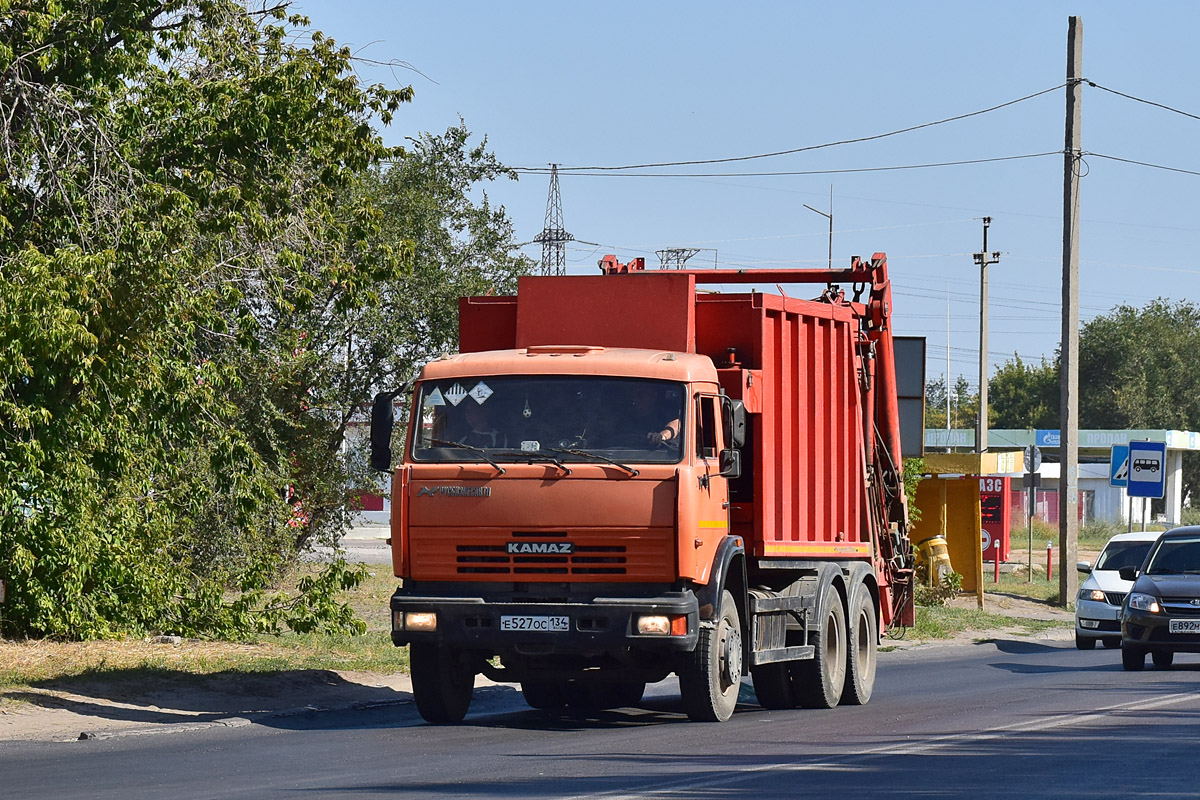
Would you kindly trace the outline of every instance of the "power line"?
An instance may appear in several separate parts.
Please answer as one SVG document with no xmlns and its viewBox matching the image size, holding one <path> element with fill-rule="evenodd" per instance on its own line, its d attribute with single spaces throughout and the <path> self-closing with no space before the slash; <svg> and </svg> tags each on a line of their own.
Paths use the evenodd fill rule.
<svg viewBox="0 0 1200 800">
<path fill-rule="evenodd" d="M 1152 106 L 1194 119 L 1200 120 L 1200 116 L 1163 104 L 1141 98 L 1118 91 L 1095 83 L 1090 80 L 1086 82 L 1088 86 L 1137 102 Z"/>
<path fill-rule="evenodd" d="M 1061 155 L 1062 150 L 1008 156 L 917 164 L 818 170 L 755 172 L 664 173 L 602 171 L 575 171 L 571 173 L 572 177 L 630 177 L 653 178 L 706 178 L 799 176 L 865 173 L 922 169 L 1001 162 Z M 518 167 L 513 170 L 519 174 L 540 175 L 548 174 L 548 170 L 541 168 L 530 168 Z M 576 168 L 580 170 L 614 170 L 619 168 Z M 560 171 L 567 171 L 563 167 Z"/>
<path fill-rule="evenodd" d="M 729 163 L 782 156 L 848 144 L 867 142 L 985 114 L 1026 101 L 1057 90 L 1067 85 L 1064 83 L 1041 91 L 984 109 L 879 134 L 759 154 L 709 159 L 625 165 L 619 166 L 597 166 L 563 167 L 561 171 L 608 171 L 708 164 Z"/>
<path fill-rule="evenodd" d="M 1200 176 L 1200 171 L 1189 170 L 1181 168 L 1167 166 L 1145 162 L 1108 155 L 1085 151 L 1082 155 L 1086 157 L 1091 157 L 1109 160 L 1156 169 L 1173 172 L 1197 176 Z"/>
</svg>

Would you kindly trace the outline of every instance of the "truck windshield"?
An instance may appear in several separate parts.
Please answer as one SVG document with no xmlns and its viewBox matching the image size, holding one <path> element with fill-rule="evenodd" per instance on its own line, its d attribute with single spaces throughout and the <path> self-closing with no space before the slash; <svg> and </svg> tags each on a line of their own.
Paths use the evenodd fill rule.
<svg viewBox="0 0 1200 800">
<path fill-rule="evenodd" d="M 493 376 L 424 382 L 417 388 L 417 429 L 413 438 L 412 459 L 418 462 L 454 462 L 473 461 L 516 462 L 554 458 L 563 462 L 674 463 L 681 461 L 685 417 L 685 386 L 680 382 L 596 376 L 538 376 Z"/>
</svg>

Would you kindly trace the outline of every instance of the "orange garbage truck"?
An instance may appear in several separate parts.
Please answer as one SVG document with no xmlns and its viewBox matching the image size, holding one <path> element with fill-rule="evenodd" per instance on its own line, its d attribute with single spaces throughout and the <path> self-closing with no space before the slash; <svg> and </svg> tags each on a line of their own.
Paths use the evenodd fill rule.
<svg viewBox="0 0 1200 800">
<path fill-rule="evenodd" d="M 413 692 L 420 715 L 433 724 L 460 722 L 469 709 L 476 675 L 519 685 L 528 704 L 539 709 L 602 709 L 636 705 L 647 684 L 677 674 L 684 711 L 692 720 L 725 721 L 734 711 L 743 677 L 750 674 L 759 704 L 773 709 L 867 703 L 874 689 L 877 645 L 884 630 L 912 623 L 912 560 L 902 473 L 887 257 L 880 253 L 839 270 L 647 270 L 640 258 L 624 264 L 607 255 L 597 276 L 523 276 L 516 296 L 460 299 L 460 351 L 423 366 L 412 390 L 401 457 L 392 458 L 392 428 L 398 392 L 378 394 L 372 416 L 372 465 L 392 473 L 391 540 L 394 574 L 403 581 L 390 600 L 393 643 L 409 646 Z M 783 286 L 823 284 L 817 299 L 796 299 Z"/>
</svg>

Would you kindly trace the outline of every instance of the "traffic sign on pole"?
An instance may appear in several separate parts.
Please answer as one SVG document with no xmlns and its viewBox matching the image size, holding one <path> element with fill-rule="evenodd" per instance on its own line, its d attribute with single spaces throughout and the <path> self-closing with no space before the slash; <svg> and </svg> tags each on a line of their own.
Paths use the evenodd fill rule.
<svg viewBox="0 0 1200 800">
<path fill-rule="evenodd" d="M 1165 492 L 1166 444 L 1159 442 L 1130 442 L 1129 447 L 1127 479 L 1127 494 L 1132 497 L 1162 498 Z"/>
<path fill-rule="evenodd" d="M 1129 456 L 1129 445 L 1113 445 L 1111 449 L 1110 462 L 1110 476 L 1109 481 L 1111 487 L 1125 487 L 1128 482 Z"/>
</svg>

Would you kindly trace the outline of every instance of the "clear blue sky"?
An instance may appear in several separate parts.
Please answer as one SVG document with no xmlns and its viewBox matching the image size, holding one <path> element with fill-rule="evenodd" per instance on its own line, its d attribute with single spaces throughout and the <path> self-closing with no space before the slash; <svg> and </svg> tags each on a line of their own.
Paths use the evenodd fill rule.
<svg viewBox="0 0 1200 800">
<path fill-rule="evenodd" d="M 369 59 L 406 61 L 422 73 L 363 66 L 364 79 L 415 88 L 415 99 L 383 134 L 393 144 L 420 131 L 442 132 L 461 118 L 506 164 L 519 167 L 618 165 L 744 156 L 879 134 L 999 105 L 1064 83 L 1068 16 L 1082 15 L 1084 76 L 1098 85 L 1200 116 L 1195 39 L 1200 26 L 1200 4 L 1103 2 L 790 2 L 743 4 L 707 2 L 374 2 L 297 0 L 317 28 Z M 715 248 L 720 266 L 822 266 L 826 261 L 828 221 L 803 205 L 827 210 L 833 185 L 834 263 L 887 251 L 895 289 L 898 333 L 928 336 L 929 378 L 945 372 L 949 292 L 951 373 L 977 383 L 979 275 L 970 255 L 981 248 L 982 216 L 992 216 L 989 249 L 1003 253 L 989 271 L 991 371 L 1015 352 L 1027 359 L 1051 357 L 1060 337 L 1063 158 L 1055 156 L 913 170 L 771 177 L 561 177 L 565 227 L 579 239 L 603 246 L 573 244 L 567 252 L 572 272 L 590 273 L 605 252 L 658 264 L 653 250 L 669 247 Z M 1155 298 L 1200 300 L 1200 220 L 1195 219 L 1200 177 L 1088 156 L 1082 190 L 1080 315 L 1085 319 L 1124 303 L 1140 306 Z M 1060 89 L 997 111 L 888 138 L 781 157 L 683 169 L 689 173 L 839 170 L 1007 157 L 1063 150 L 1065 94 Z M 1084 86 L 1082 147 L 1089 152 L 1200 172 L 1199 120 Z M 531 240 L 543 226 L 548 178 L 527 175 L 489 187 L 489 198 L 507 208 L 521 241 Z M 691 265 L 712 264 L 712 252 L 704 252 Z"/>
</svg>

